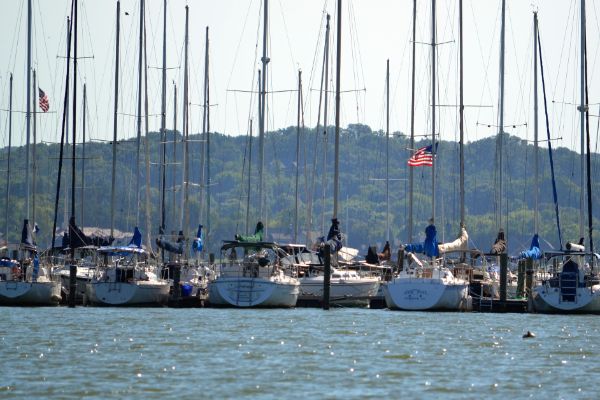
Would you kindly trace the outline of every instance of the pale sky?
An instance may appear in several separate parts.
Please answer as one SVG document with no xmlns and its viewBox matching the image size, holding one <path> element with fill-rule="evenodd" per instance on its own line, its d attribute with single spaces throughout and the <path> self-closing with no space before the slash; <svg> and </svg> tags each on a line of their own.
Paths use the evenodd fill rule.
<svg viewBox="0 0 600 400">
<path fill-rule="evenodd" d="M 246 134 L 249 118 L 257 119 L 255 98 L 232 90 L 254 90 L 262 51 L 261 0 L 169 0 L 167 20 L 168 71 L 167 128 L 173 127 L 173 80 L 178 86 L 177 129 L 182 126 L 184 16 L 186 3 L 190 8 L 190 107 L 192 132 L 201 131 L 201 88 L 203 84 L 205 27 L 210 27 L 210 68 L 211 130 L 233 135 Z M 527 140 L 533 140 L 533 56 L 532 51 L 533 9 L 539 10 L 540 25 L 552 138 L 563 137 L 555 145 L 579 149 L 579 119 L 575 103 L 579 103 L 580 2 L 572 0 L 507 0 L 505 115 L 506 131 Z M 376 130 L 385 128 L 385 64 L 390 59 L 391 131 L 410 132 L 412 0 L 344 0 L 342 22 L 342 91 L 353 91 L 342 95 L 341 124 L 364 123 Z M 325 12 L 332 15 L 331 36 L 330 90 L 335 90 L 336 0 L 270 0 L 269 90 L 280 91 L 296 89 L 298 68 L 303 70 L 305 124 L 313 128 L 317 121 L 318 92 L 322 63 Z M 468 107 L 465 114 L 466 139 L 471 141 L 496 134 L 498 117 L 500 0 L 464 0 L 465 104 L 484 107 Z M 79 57 L 78 69 L 78 103 L 82 102 L 82 85 L 87 82 L 89 112 L 88 136 L 95 140 L 112 138 L 113 122 L 116 0 L 88 0 L 79 2 Z M 33 65 L 38 74 L 38 84 L 49 96 L 51 110 L 57 113 L 40 116 L 38 136 L 45 141 L 59 141 L 64 89 L 66 20 L 71 0 L 33 0 Z M 8 109 L 8 76 L 14 74 L 13 110 L 25 111 L 26 31 L 27 0 L 1 0 L 0 28 L 3 39 L 0 43 L 0 108 Z M 136 113 L 139 0 L 122 0 L 121 5 L 121 47 L 119 109 L 119 139 L 135 136 L 135 118 L 127 115 Z M 451 106 L 458 103 L 458 0 L 440 0 L 437 5 L 437 40 L 440 44 L 437 55 L 438 103 Z M 417 13 L 416 135 L 430 134 L 430 57 L 431 1 L 419 0 Z M 160 128 L 160 71 L 162 40 L 162 0 L 146 0 L 151 131 Z M 590 101 L 593 115 L 598 115 L 600 84 L 595 72 L 598 61 L 599 40 L 598 1 L 588 1 L 587 18 Z M 268 130 L 296 125 L 296 92 L 272 94 L 269 100 Z M 444 141 L 458 138 L 457 108 L 441 107 L 438 114 L 438 131 Z M 13 116 L 13 143 L 24 143 L 26 117 L 20 113 Z M 7 112 L 0 114 L 0 142 L 7 145 Z M 540 78 L 540 136 L 546 136 Z M 596 145 L 598 118 L 591 118 L 593 149 Z M 334 124 L 333 99 L 331 95 L 329 123 Z"/>
</svg>

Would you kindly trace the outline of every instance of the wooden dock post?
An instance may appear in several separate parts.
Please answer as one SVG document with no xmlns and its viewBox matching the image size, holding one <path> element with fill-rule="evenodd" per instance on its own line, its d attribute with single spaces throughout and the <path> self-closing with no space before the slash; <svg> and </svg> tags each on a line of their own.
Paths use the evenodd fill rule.
<svg viewBox="0 0 600 400">
<path fill-rule="evenodd" d="M 526 272 L 525 287 L 525 296 L 530 297 L 532 292 L 533 280 L 533 271 L 534 273 L 533 264 L 533 260 L 529 258 L 529 259 L 526 260 L 526 266 L 525 268 Z"/>
<path fill-rule="evenodd" d="M 524 291 L 525 283 L 525 260 L 519 260 L 518 265 L 518 273 L 517 288 L 516 295 L 520 298 L 525 297 L 525 289 Z"/>
<path fill-rule="evenodd" d="M 71 264 L 69 270 L 70 273 L 69 278 L 69 286 L 68 305 L 70 308 L 74 308 L 76 304 L 76 300 L 77 282 L 76 278 L 77 274 L 77 265 Z"/>
<path fill-rule="evenodd" d="M 324 310 L 329 310 L 330 306 L 330 289 L 331 267 L 331 246 L 328 244 L 324 244 L 324 264 L 323 297 L 322 302 Z"/>
<path fill-rule="evenodd" d="M 508 256 L 505 252 L 500 255 L 500 302 L 506 302 L 507 298 L 507 280 L 508 260 Z"/>
</svg>

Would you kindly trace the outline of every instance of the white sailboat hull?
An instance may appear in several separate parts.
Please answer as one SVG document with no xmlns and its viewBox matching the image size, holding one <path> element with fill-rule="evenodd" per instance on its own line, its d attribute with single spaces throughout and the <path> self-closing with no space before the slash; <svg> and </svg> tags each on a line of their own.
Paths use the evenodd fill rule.
<svg viewBox="0 0 600 400">
<path fill-rule="evenodd" d="M 208 283 L 209 293 L 209 300 L 210 304 L 219 306 L 248 307 L 295 307 L 300 291 L 298 281 L 294 279 L 284 280 L 277 280 L 260 277 L 219 277 Z"/>
<path fill-rule="evenodd" d="M 132 283 L 126 282 L 92 282 L 87 284 L 86 289 L 87 300 L 93 305 L 100 306 L 158 306 L 167 304 L 170 288 L 167 282 L 149 283 L 141 281 Z"/>
<path fill-rule="evenodd" d="M 470 304 L 468 292 L 468 283 L 464 282 L 447 282 L 443 279 L 431 278 L 397 278 L 383 285 L 383 290 L 387 307 L 391 309 L 403 310 L 422 311 L 438 310 L 457 311 L 467 310 Z"/>
<path fill-rule="evenodd" d="M 368 306 L 370 299 L 376 296 L 378 292 L 380 284 L 380 280 L 376 278 L 363 278 L 359 280 L 348 280 L 332 279 L 330 287 L 330 304 L 337 304 L 347 306 Z M 300 291 L 299 300 L 321 300 L 323 296 L 323 276 L 316 276 L 318 277 L 300 278 Z"/>
<path fill-rule="evenodd" d="M 61 299 L 61 287 L 60 282 L 49 281 L 43 282 L 4 281 L 0 281 L 0 305 L 4 306 L 8 305 L 13 306 L 54 306 L 58 305 Z"/>
<path fill-rule="evenodd" d="M 581 287 L 577 288 L 573 301 L 565 301 L 561 299 L 561 295 L 560 288 L 547 285 L 541 285 L 534 288 L 533 292 L 532 301 L 533 311 L 540 313 L 579 313 L 600 314 L 600 285 L 595 285 L 591 287 Z"/>
</svg>

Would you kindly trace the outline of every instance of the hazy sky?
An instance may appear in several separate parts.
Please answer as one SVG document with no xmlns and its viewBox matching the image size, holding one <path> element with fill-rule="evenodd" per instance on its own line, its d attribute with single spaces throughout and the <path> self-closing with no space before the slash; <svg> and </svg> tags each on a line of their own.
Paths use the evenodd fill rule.
<svg viewBox="0 0 600 400">
<path fill-rule="evenodd" d="M 173 81 L 178 87 L 177 128 L 182 126 L 184 16 L 186 3 L 190 8 L 190 105 L 192 133 L 201 131 L 201 88 L 203 84 L 205 28 L 210 27 L 210 67 L 211 129 L 231 135 L 246 134 L 249 118 L 256 118 L 256 99 L 249 94 L 231 90 L 253 90 L 262 52 L 261 0 L 169 0 L 167 20 L 168 71 L 167 126 L 173 127 Z M 556 145 L 579 149 L 579 118 L 574 103 L 579 103 L 580 2 L 565 0 L 508 0 L 507 4 L 505 116 L 506 131 L 528 140 L 533 140 L 533 97 L 532 10 L 539 10 L 540 26 L 552 137 L 562 137 Z M 391 111 L 390 126 L 391 131 L 410 132 L 410 89 L 412 14 L 413 1 L 409 0 L 344 0 L 342 22 L 342 90 L 351 91 L 342 95 L 342 126 L 352 123 L 366 123 L 374 129 L 385 129 L 385 63 L 390 58 Z M 330 91 L 334 89 L 336 12 L 336 0 L 270 0 L 269 88 L 275 92 L 297 88 L 297 70 L 303 70 L 303 93 L 306 125 L 313 127 L 317 121 L 318 92 L 322 65 L 325 13 L 332 14 Z M 469 141 L 496 134 L 498 117 L 498 73 L 500 38 L 500 0 L 464 0 L 465 104 L 485 107 L 469 107 L 466 111 L 466 136 Z M 88 135 L 95 140 L 112 138 L 113 122 L 116 0 L 89 0 L 79 2 L 79 57 L 78 70 L 78 103 L 82 102 L 82 85 L 87 82 L 89 112 Z M 37 69 L 39 86 L 49 95 L 51 110 L 57 113 L 40 116 L 38 137 L 46 141 L 58 141 L 64 87 L 66 42 L 66 20 L 71 0 L 33 0 L 33 66 Z M 457 111 L 458 67 L 458 0 L 441 0 L 437 5 L 437 55 L 439 103 L 451 107 L 439 107 L 437 130 L 443 139 L 456 139 L 458 134 Z M 27 0 L 0 0 L 2 11 L 0 15 L 0 85 L 2 89 L 0 108 L 8 109 L 8 78 L 11 71 L 14 75 L 14 110 L 25 111 L 25 95 Z M 121 48 L 118 135 L 122 139 L 134 136 L 137 89 L 137 55 L 139 0 L 122 0 L 121 5 Z M 416 134 L 430 134 L 430 58 L 431 2 L 420 0 L 417 11 Z M 158 130 L 160 123 L 160 74 L 162 35 L 162 0 L 146 0 L 151 130 Z M 598 95 L 600 83 L 594 73 L 598 60 L 599 30 L 597 2 L 587 1 L 590 104 L 594 115 L 598 115 Z M 296 125 L 296 92 L 284 92 L 269 96 L 268 130 Z M 24 114 L 18 113 L 13 120 L 14 143 L 22 143 L 25 135 Z M 1 141 L 7 143 L 7 112 L 0 115 Z M 598 118 L 591 119 L 593 149 L 596 145 Z M 540 135 L 545 135 L 540 79 Z M 331 95 L 329 122 L 334 123 L 333 99 Z"/>
</svg>

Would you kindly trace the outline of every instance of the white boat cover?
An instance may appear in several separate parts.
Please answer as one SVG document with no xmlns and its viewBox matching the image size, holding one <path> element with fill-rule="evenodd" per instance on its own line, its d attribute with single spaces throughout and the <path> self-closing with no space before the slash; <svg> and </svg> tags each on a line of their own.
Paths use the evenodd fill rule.
<svg viewBox="0 0 600 400">
<path fill-rule="evenodd" d="M 455 251 L 460 250 L 466 250 L 468 243 L 468 234 L 465 227 L 461 227 L 461 231 L 457 239 L 451 242 L 439 244 L 438 249 L 440 254 L 447 252 Z"/>
</svg>

